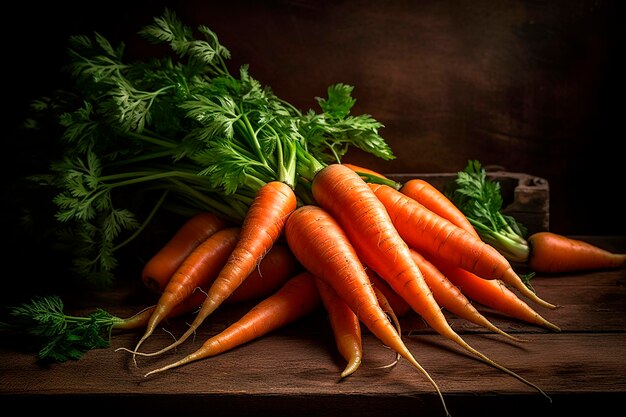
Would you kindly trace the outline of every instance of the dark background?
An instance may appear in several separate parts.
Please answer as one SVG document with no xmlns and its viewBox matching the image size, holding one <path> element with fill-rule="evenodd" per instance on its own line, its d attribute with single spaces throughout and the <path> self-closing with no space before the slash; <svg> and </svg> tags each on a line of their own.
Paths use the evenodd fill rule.
<svg viewBox="0 0 626 417">
<path fill-rule="evenodd" d="M 6 125 L 9 133 L 3 136 L 4 150 L 3 176 L 6 184 L 47 164 L 50 143 L 37 144 L 15 134 L 29 101 L 65 83 L 61 67 L 66 61 L 67 36 L 99 32 L 113 42 L 125 41 L 128 57 L 141 57 L 148 52 L 135 33 L 170 6 L 187 25 L 205 24 L 215 31 L 232 54 L 231 69 L 247 62 L 252 76 L 301 109 L 316 108 L 315 96 L 325 96 L 328 85 L 340 82 L 354 85 L 355 113 L 368 113 L 385 125 L 381 132 L 398 157 L 389 163 L 354 151 L 344 160 L 365 165 L 386 173 L 428 173 L 460 171 L 470 159 L 545 178 L 550 184 L 550 230 L 569 235 L 625 235 L 626 223 L 622 219 L 623 162 L 621 120 L 624 96 L 622 15 L 616 1 L 561 0 L 555 1 L 327 1 L 299 0 L 245 1 L 114 1 L 94 3 L 15 3 L 11 13 L 4 12 L 3 58 Z M 14 188 L 3 189 L 3 221 L 13 225 Z"/>
</svg>

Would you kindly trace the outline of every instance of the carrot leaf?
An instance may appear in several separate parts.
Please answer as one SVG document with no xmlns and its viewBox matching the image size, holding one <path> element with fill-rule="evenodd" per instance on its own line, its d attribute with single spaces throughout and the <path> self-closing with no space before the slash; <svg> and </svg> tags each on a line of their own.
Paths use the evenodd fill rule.
<svg viewBox="0 0 626 417">
<path fill-rule="evenodd" d="M 481 238 L 495 248 L 511 261 L 516 262 L 526 262 L 529 255 L 529 248 L 526 238 L 527 229 L 511 216 L 502 213 L 502 206 L 503 202 L 500 185 L 497 181 L 489 179 L 485 170 L 477 160 L 470 160 L 464 170 L 457 173 L 455 180 L 450 189 L 446 191 L 447 196 L 465 215 L 475 228 Z"/>
</svg>

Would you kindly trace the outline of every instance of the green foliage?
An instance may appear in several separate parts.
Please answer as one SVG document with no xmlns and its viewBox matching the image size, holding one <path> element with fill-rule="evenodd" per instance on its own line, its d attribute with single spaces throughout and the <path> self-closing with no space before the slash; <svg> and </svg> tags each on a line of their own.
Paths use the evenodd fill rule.
<svg viewBox="0 0 626 417">
<path fill-rule="evenodd" d="M 302 201 L 311 201 L 308 184 L 317 170 L 327 162 L 339 162 L 352 145 L 387 160 L 395 157 L 378 131 L 384 126 L 368 115 L 350 115 L 356 100 L 352 96 L 353 87 L 342 84 L 330 85 L 327 98 L 316 98 L 322 113 L 310 110 L 304 113 L 279 97 L 252 77 L 246 64 L 231 74 L 226 64 L 231 52 L 219 42 L 218 35 L 202 24 L 194 30 L 181 22 L 171 10 L 167 10 L 138 32 L 147 42 L 169 45 L 172 52 L 143 61 L 126 62 L 124 44 L 113 45 L 101 34 L 73 36 L 69 40 L 69 73 L 74 82 L 70 89 L 33 101 L 34 116 L 28 120 L 28 127 L 44 129 L 44 121 L 57 120 L 57 125 L 52 127 L 50 137 L 58 139 L 59 158 L 53 161 L 48 172 L 35 173 L 32 178 L 39 186 L 55 189 L 56 220 L 64 226 L 59 229 L 59 244 L 74 256 L 74 272 L 98 286 L 110 284 L 118 265 L 117 252 L 147 228 L 158 207 L 176 207 L 187 212 L 208 210 L 234 222 L 242 221 L 246 205 L 261 185 L 271 180 L 281 180 L 292 186 Z"/>
<path fill-rule="evenodd" d="M 512 262 L 526 262 L 529 250 L 526 238 L 527 231 L 525 227 L 511 216 L 502 213 L 503 202 L 500 184 L 496 181 L 490 180 L 480 162 L 475 160 L 470 160 L 464 170 L 457 173 L 453 187 L 446 193 L 448 197 L 467 217 L 483 240 L 493 246 Z"/>
<path fill-rule="evenodd" d="M 68 360 L 78 360 L 89 350 L 108 347 L 110 343 L 110 335 L 112 327 L 123 320 L 99 309 L 83 317 L 65 315 L 63 301 L 56 295 L 41 297 L 36 297 L 28 302 L 11 308 L 9 314 L 11 319 L 4 323 L 0 323 L 0 330 L 20 336 L 31 341 L 38 347 L 38 359 L 42 362 L 64 362 Z"/>
</svg>

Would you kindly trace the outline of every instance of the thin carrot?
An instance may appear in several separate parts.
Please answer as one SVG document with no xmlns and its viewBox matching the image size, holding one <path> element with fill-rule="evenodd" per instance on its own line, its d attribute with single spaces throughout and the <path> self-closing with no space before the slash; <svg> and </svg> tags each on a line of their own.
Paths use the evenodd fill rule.
<svg viewBox="0 0 626 417">
<path fill-rule="evenodd" d="M 398 317 L 403 317 L 412 310 L 410 305 L 399 295 L 391 287 L 387 282 L 370 269 L 367 269 L 371 284 L 384 295 L 392 309 Z"/>
<path fill-rule="evenodd" d="M 332 287 L 357 315 L 359 319 L 381 342 L 400 354 L 425 376 L 436 390 L 448 415 L 444 399 L 437 384 L 416 360 L 408 349 L 380 306 L 364 267 L 355 250 L 343 229 L 331 215 L 321 207 L 306 204 L 295 210 L 289 218 L 285 227 L 285 234 L 289 246 L 296 257 L 306 269 Z"/>
<path fill-rule="evenodd" d="M 545 395 L 541 389 L 507 368 L 495 362 L 468 344 L 450 326 L 412 257 L 408 246 L 399 233 L 399 227 L 394 225 L 384 205 L 371 188 L 375 184 L 368 184 L 357 174 L 349 168 L 339 164 L 331 164 L 319 171 L 315 176 L 312 187 L 312 193 L 317 202 L 335 218 L 354 246 L 358 257 L 391 285 L 431 327 L 441 335 L 454 342 L 486 363 L 509 374 Z M 383 186 L 418 205 L 418 203 L 388 186 Z"/>
<path fill-rule="evenodd" d="M 468 232 L 429 210 L 415 200 L 388 186 L 377 184 L 368 184 L 389 213 L 393 223 L 404 240 L 414 249 L 425 255 L 437 256 L 450 263 L 468 270 L 486 279 L 499 279 L 512 286 L 522 294 L 543 307 L 554 309 L 556 306 L 543 300 L 527 287 L 514 270 L 506 258 L 490 245 L 485 243 Z"/>
<path fill-rule="evenodd" d="M 292 276 L 298 271 L 301 267 L 289 248 L 285 243 L 274 244 L 256 267 L 239 287 L 224 301 L 230 303 L 248 302 L 257 299 L 264 298 L 272 294 L 276 291 Z"/>
<path fill-rule="evenodd" d="M 500 329 L 492 323 L 476 309 L 458 287 L 453 284 L 438 268 L 416 251 L 411 248 L 411 256 L 421 270 L 425 280 L 432 292 L 435 299 L 439 305 L 454 314 L 469 321 L 515 341 L 522 341 Z"/>
<path fill-rule="evenodd" d="M 145 265 L 142 271 L 142 281 L 147 288 L 156 293 L 161 294 L 174 273 L 190 253 L 205 240 L 216 232 L 227 227 L 227 223 L 222 219 L 216 215 L 210 212 L 200 212 L 187 220 L 176 232 L 171 238 Z"/>
<path fill-rule="evenodd" d="M 418 178 L 407 180 L 398 191 L 414 199 L 428 209 L 479 238 L 478 233 L 464 214 L 438 189 L 426 180 Z"/>
<path fill-rule="evenodd" d="M 546 273 L 559 273 L 619 268 L 626 266 L 626 254 L 614 253 L 584 241 L 549 232 L 538 232 L 531 235 L 528 239 L 530 249 L 528 265 L 532 271 Z"/>
<path fill-rule="evenodd" d="M 324 281 L 316 277 L 315 281 L 323 304 L 327 312 L 330 324 L 333 331 L 336 345 L 339 352 L 346 361 L 347 365 L 341 373 L 339 377 L 344 378 L 354 373 L 359 367 L 362 361 L 363 354 L 360 322 L 357 316 L 341 297 L 340 298 L 334 289 Z"/>
<path fill-rule="evenodd" d="M 191 253 L 177 270 L 172 278 L 168 283 L 159 299 L 146 327 L 146 331 L 137 344 L 134 350 L 137 351 L 142 343 L 153 333 L 157 325 L 167 318 L 174 308 L 190 296 L 196 288 L 201 288 L 216 276 L 227 260 L 229 255 L 238 242 L 240 229 L 235 226 L 218 231 L 207 239 Z"/>
<path fill-rule="evenodd" d="M 225 302 L 229 304 L 247 302 L 264 298 L 272 294 L 276 291 L 299 270 L 300 266 L 286 244 L 275 244 L 261 261 L 259 265 L 250 275 Z M 167 316 L 168 319 L 189 313 L 199 308 L 206 297 L 206 291 L 218 274 L 214 273 L 202 288 L 197 288 L 185 299 L 174 307 Z M 114 325 L 114 328 L 128 330 L 146 327 L 157 305 L 153 305 L 143 309 L 134 315 Z M 225 263 L 224 258 L 221 263 Z"/>
<path fill-rule="evenodd" d="M 402 331 L 401 324 L 398 317 L 391 304 L 383 292 L 380 288 L 372 283 L 372 289 L 373 289 L 379 304 L 381 308 L 387 315 L 391 321 L 394 325 L 398 334 L 402 336 Z M 401 355 L 396 352 L 396 357 L 394 361 L 387 365 L 382 366 L 379 368 L 387 368 L 393 366 L 399 362 Z M 375 274 L 369 272 L 370 281 Z"/>
<path fill-rule="evenodd" d="M 285 326 L 314 311 L 320 304 L 320 298 L 313 276 L 309 272 L 305 271 L 298 274 L 289 280 L 274 294 L 259 303 L 237 321 L 221 332 L 205 341 L 199 349 L 178 361 L 151 371 L 144 375 L 147 376 L 206 358 L 218 355 L 249 342 L 277 329 Z"/>
<path fill-rule="evenodd" d="M 560 331 L 559 327 L 545 319 L 520 298 L 512 291 L 508 289 L 504 283 L 499 280 L 490 280 L 482 278 L 464 269 L 451 265 L 447 262 L 436 258 L 429 258 L 446 276 L 455 285 L 468 297 L 483 305 L 494 309 L 511 317 L 533 324 L 545 327 L 551 330 Z"/>
<path fill-rule="evenodd" d="M 267 183 L 259 189 L 245 216 L 237 244 L 217 277 L 210 287 L 203 303 L 194 320 L 185 333 L 175 342 L 151 355 L 157 355 L 165 352 L 179 345 L 192 335 L 205 319 L 217 309 L 241 284 L 250 274 L 282 234 L 285 222 L 296 207 L 296 195 L 291 187 L 280 181 L 272 181 Z"/>
</svg>

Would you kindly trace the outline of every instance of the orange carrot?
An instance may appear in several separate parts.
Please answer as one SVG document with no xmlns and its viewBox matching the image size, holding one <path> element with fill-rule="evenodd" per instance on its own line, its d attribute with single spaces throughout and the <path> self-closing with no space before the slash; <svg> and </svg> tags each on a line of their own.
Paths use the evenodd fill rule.
<svg viewBox="0 0 626 417">
<path fill-rule="evenodd" d="M 218 231 L 207 239 L 191 253 L 177 270 L 172 278 L 168 283 L 159 299 L 147 325 L 146 331 L 137 344 L 134 351 L 153 333 L 157 325 L 165 319 L 171 313 L 175 306 L 180 304 L 191 295 L 196 288 L 201 288 L 216 276 L 226 262 L 229 255 L 237 244 L 240 231 L 236 226 Z"/>
<path fill-rule="evenodd" d="M 555 331 L 560 331 L 560 328 L 547 320 L 535 311 L 526 303 L 510 290 L 499 280 L 490 280 L 482 278 L 464 269 L 451 265 L 447 262 L 436 258 L 429 258 L 445 275 L 456 286 L 468 297 L 483 305 L 494 309 L 509 316 L 526 322 L 532 324 L 542 326 Z"/>
<path fill-rule="evenodd" d="M 348 363 L 340 375 L 341 378 L 345 378 L 355 372 L 359 367 L 362 361 L 363 354 L 360 321 L 344 300 L 340 298 L 334 289 L 324 281 L 316 277 L 315 281 L 323 304 L 328 314 L 329 321 L 334 334 L 335 342 L 339 352 Z"/>
<path fill-rule="evenodd" d="M 220 354 L 249 342 L 277 329 L 285 326 L 314 311 L 320 304 L 320 299 L 313 275 L 306 271 L 300 273 L 289 280 L 274 294 L 259 303 L 237 321 L 218 334 L 205 341 L 199 349 L 180 360 L 149 372 L 144 376 L 147 376 L 183 365 Z"/>
<path fill-rule="evenodd" d="M 418 202 L 428 209 L 479 238 L 478 233 L 464 214 L 440 191 L 430 183 L 424 179 L 414 178 L 405 182 L 400 189 L 400 192 L 410 197 Z"/>
<path fill-rule="evenodd" d="M 425 376 L 436 390 L 448 415 L 442 394 L 437 384 L 416 360 L 408 349 L 380 306 L 364 267 L 349 239 L 342 228 L 332 216 L 321 207 L 306 204 L 295 210 L 289 218 L 285 227 L 285 234 L 287 241 L 295 256 L 308 271 L 331 286 L 356 314 L 359 319 L 381 342 L 400 354 Z"/>
<path fill-rule="evenodd" d="M 447 220 L 427 209 L 415 200 L 388 186 L 377 184 L 368 184 L 390 214 L 393 224 L 407 244 L 424 255 L 437 256 L 450 263 L 468 270 L 486 279 L 499 279 L 512 286 L 525 296 L 542 306 L 553 309 L 557 307 L 543 300 L 527 287 L 521 279 L 515 272 L 508 260 L 494 248 Z"/>
<path fill-rule="evenodd" d="M 387 179 L 387 177 L 382 174 L 378 173 L 377 171 L 357 165 L 348 163 L 343 163 L 341 164 L 349 168 L 359 174 L 366 174 L 370 176 L 373 176 L 385 179 Z"/>
<path fill-rule="evenodd" d="M 187 220 L 177 231 L 174 235 L 145 265 L 142 271 L 142 280 L 145 286 L 150 290 L 156 293 L 161 294 L 174 273 L 190 253 L 205 240 L 219 230 L 223 229 L 227 226 L 226 222 L 214 214 L 209 212 L 200 212 Z"/>
<path fill-rule="evenodd" d="M 370 269 L 367 270 L 372 285 L 383 294 L 389 303 L 392 309 L 398 317 L 404 317 L 411 310 L 411 306 L 391 288 L 389 284 Z"/>
<path fill-rule="evenodd" d="M 400 228 L 393 223 L 384 205 L 370 187 L 376 185 L 366 183 L 360 176 L 349 168 L 339 164 L 331 164 L 319 171 L 313 180 L 312 189 L 313 196 L 320 206 L 326 209 L 337 221 L 354 246 L 358 257 L 389 283 L 434 330 L 490 365 L 507 373 L 543 393 L 540 388 L 508 369 L 498 364 L 468 344 L 451 328 L 424 279 L 418 267 L 413 260 L 408 246 L 399 233 Z M 389 186 L 383 186 L 418 205 L 418 203 Z"/>
<path fill-rule="evenodd" d="M 540 232 L 532 234 L 528 239 L 530 249 L 528 267 L 535 272 L 550 273 L 574 272 L 582 271 L 619 268 L 626 266 L 626 254 L 613 253 L 584 241 L 549 232 Z"/>
<path fill-rule="evenodd" d="M 248 302 L 257 299 L 264 298 L 272 294 L 280 288 L 300 267 L 294 255 L 286 244 L 274 244 L 267 254 L 263 257 L 258 265 L 245 280 L 224 302 L 231 303 Z"/>
<path fill-rule="evenodd" d="M 413 259 L 421 270 L 427 284 L 431 290 L 435 299 L 439 305 L 454 314 L 471 322 L 516 341 L 520 341 L 520 339 L 508 334 L 494 325 L 475 308 L 461 291 L 434 265 L 416 251 L 411 248 L 411 254 Z"/>
<path fill-rule="evenodd" d="M 268 253 L 261 261 L 259 265 L 241 285 L 225 302 L 229 304 L 247 302 L 264 298 L 272 294 L 297 272 L 300 267 L 292 253 L 285 244 L 277 244 L 272 247 Z M 184 300 L 173 308 L 167 316 L 168 319 L 189 313 L 199 308 L 206 297 L 206 291 L 218 274 L 214 273 L 202 288 L 197 288 Z M 144 309 L 133 316 L 126 319 L 122 322 L 115 324 L 113 328 L 129 330 L 147 326 L 156 304 Z M 222 258 L 222 264 L 226 262 Z"/>
<path fill-rule="evenodd" d="M 295 208 L 297 203 L 295 193 L 291 187 L 281 181 L 273 181 L 267 183 L 259 189 L 244 219 L 237 244 L 217 277 L 210 287 L 203 303 L 193 322 L 182 336 L 172 344 L 152 354 L 161 354 L 179 345 L 192 335 L 205 319 L 219 307 L 241 284 L 250 274 L 282 234 L 285 223 Z"/>
</svg>

